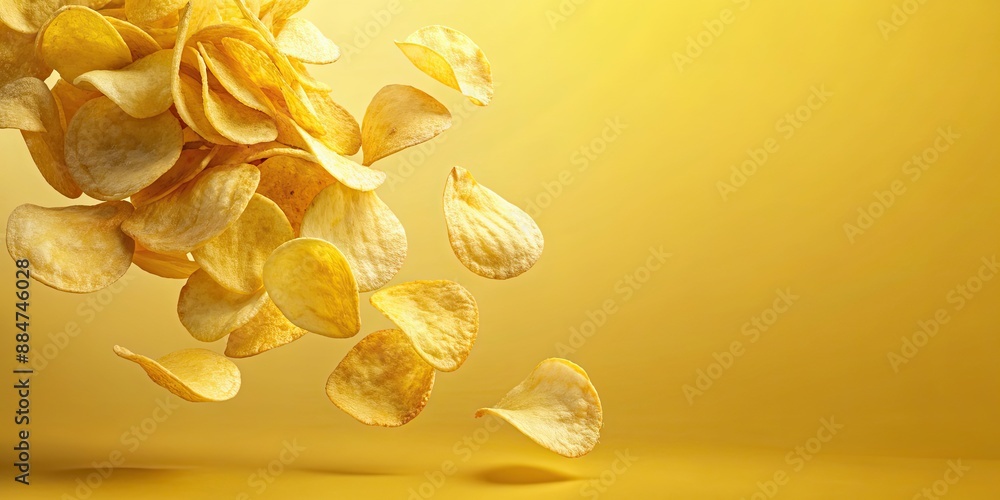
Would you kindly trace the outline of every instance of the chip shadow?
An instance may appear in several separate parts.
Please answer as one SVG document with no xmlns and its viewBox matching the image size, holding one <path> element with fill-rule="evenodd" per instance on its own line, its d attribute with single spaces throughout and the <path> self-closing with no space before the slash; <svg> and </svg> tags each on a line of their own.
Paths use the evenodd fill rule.
<svg viewBox="0 0 1000 500">
<path fill-rule="evenodd" d="M 493 484 L 519 485 L 544 484 L 575 481 L 581 478 L 557 470 L 540 467 L 521 465 L 506 465 L 483 470 L 475 474 L 476 479 L 483 482 Z"/>
</svg>

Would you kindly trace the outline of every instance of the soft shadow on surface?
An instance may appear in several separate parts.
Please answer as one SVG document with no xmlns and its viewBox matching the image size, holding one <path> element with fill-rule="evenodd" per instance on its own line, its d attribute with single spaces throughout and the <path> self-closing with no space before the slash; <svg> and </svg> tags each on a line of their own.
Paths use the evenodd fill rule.
<svg viewBox="0 0 1000 500">
<path fill-rule="evenodd" d="M 519 465 L 510 465 L 490 468 L 479 472 L 474 477 L 480 481 L 493 484 L 521 485 L 530 484 L 542 484 L 574 481 L 581 478 L 559 471 L 540 467 Z"/>
<path fill-rule="evenodd" d="M 387 477 L 398 476 L 404 476 L 405 474 L 400 472 L 388 470 L 363 469 L 355 467 L 349 467 L 337 466 L 328 468 L 314 467 L 307 467 L 294 469 L 299 472 L 329 475 L 350 476 L 383 476 Z"/>
</svg>

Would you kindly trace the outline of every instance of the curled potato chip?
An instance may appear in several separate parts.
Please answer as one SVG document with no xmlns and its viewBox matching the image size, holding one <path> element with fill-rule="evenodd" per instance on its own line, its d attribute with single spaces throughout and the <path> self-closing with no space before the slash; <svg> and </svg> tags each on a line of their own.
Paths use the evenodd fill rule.
<svg viewBox="0 0 1000 500">
<path fill-rule="evenodd" d="M 335 405 L 362 423 L 375 426 L 394 427 L 403 425 L 415 418 L 425 407 L 434 384 L 435 372 L 416 352 L 403 332 L 396 330 L 381 330 L 368 335 L 352 348 L 330 376 L 326 385 L 327 395 Z"/>
<path fill-rule="evenodd" d="M 302 222 L 306 210 L 316 195 L 336 181 L 332 175 L 318 164 L 301 158 L 286 156 L 275 156 L 260 164 L 261 179 L 256 191 L 277 203 L 284 213 L 292 227 L 295 235 L 299 235 Z"/>
<path fill-rule="evenodd" d="M 260 177 L 259 169 L 249 164 L 225 165 L 206 169 L 194 179 L 161 199 L 138 208 L 132 216 L 122 224 L 122 229 L 145 247 L 159 253 L 187 253 L 199 247 L 223 232 L 239 218 L 253 195 Z"/>
<path fill-rule="evenodd" d="M 317 64 L 327 64 L 335 62 L 340 56 L 340 49 L 334 43 L 324 36 L 320 30 L 308 20 L 300 18 L 292 18 L 277 22 L 274 27 L 277 48 L 282 54 L 306 63 Z"/>
<path fill-rule="evenodd" d="M 278 133 L 276 124 L 268 115 L 243 104 L 234 97 L 223 90 L 216 91 L 210 88 L 207 66 L 200 53 L 194 52 L 197 59 L 202 80 L 202 94 L 204 106 L 204 113 L 212 127 L 229 140 L 237 144 L 254 144 L 271 141 L 277 138 Z"/>
<path fill-rule="evenodd" d="M 226 91 L 244 105 L 256 110 L 270 115 L 274 113 L 267 97 L 246 75 L 228 55 L 211 44 L 198 43 L 199 52 L 208 67 Z"/>
<path fill-rule="evenodd" d="M 154 275 L 170 279 L 187 279 L 200 268 L 197 263 L 191 260 L 184 254 L 160 254 L 144 248 L 140 245 L 136 244 L 133 259 L 133 263 L 142 270 Z"/>
<path fill-rule="evenodd" d="M 550 358 L 539 363 L 527 378 L 509 392 L 492 408 L 481 408 L 476 413 L 477 418 L 491 414 L 503 419 L 540 445 L 565 457 L 578 458 L 590 452 L 598 442 L 600 430 L 603 424 L 603 412 L 597 392 L 584 370 L 568 360 L 557 358 Z"/>
<path fill-rule="evenodd" d="M 180 321 L 195 339 L 205 342 L 214 342 L 247 324 L 264 306 L 269 300 L 262 289 L 250 294 L 243 294 L 230 291 L 220 285 L 204 270 L 198 270 L 191 274 L 180 293 L 177 310 Z"/>
<path fill-rule="evenodd" d="M 170 90 L 172 63 L 172 50 L 161 50 L 143 58 L 119 70 L 96 70 L 85 73 L 76 79 L 76 84 L 86 83 L 102 93 L 133 118 L 150 118 L 166 112 L 173 105 L 173 98 Z"/>
<path fill-rule="evenodd" d="M 116 30 L 125 42 L 129 49 L 133 61 L 137 61 L 163 49 L 159 43 L 150 35 L 137 26 L 127 21 L 108 16 L 105 12 L 105 17 L 108 21 Z"/>
<path fill-rule="evenodd" d="M 437 370 L 448 372 L 457 370 L 467 358 L 477 337 L 479 322 L 478 308 L 474 298 L 466 289 L 457 283 L 445 280 L 414 281 L 379 290 L 370 297 L 370 303 L 398 326 L 409 338 L 417 352 L 425 361 Z"/>
<path fill-rule="evenodd" d="M 171 168 L 150 185 L 133 194 L 130 199 L 135 206 L 139 207 L 161 199 L 192 179 L 203 171 L 215 156 L 218 149 L 214 148 L 210 150 L 188 149 L 182 151 L 177 161 Z"/>
<path fill-rule="evenodd" d="M 99 9 L 108 4 L 110 0 L 0 0 L 0 24 L 6 25 L 19 32 L 32 35 L 39 31 L 40 29 L 60 7 L 70 4 L 82 5 L 94 9 Z"/>
<path fill-rule="evenodd" d="M 302 337 L 307 332 L 291 323 L 265 294 L 265 303 L 249 322 L 230 333 L 225 352 L 226 356 L 237 358 L 243 358 L 253 356 L 289 343 Z"/>
<path fill-rule="evenodd" d="M 313 154 L 321 165 L 335 178 L 347 187 L 361 191 L 371 191 L 379 187 L 385 180 L 386 176 L 384 172 L 362 166 L 338 154 L 330 149 L 320 141 L 310 135 L 297 124 L 293 124 L 299 137 L 304 142 L 306 150 Z"/>
<path fill-rule="evenodd" d="M 307 91 L 306 95 L 326 133 L 316 139 L 338 154 L 348 156 L 355 154 L 360 150 L 362 142 L 361 129 L 356 119 L 345 109 L 334 102 L 330 96 L 330 92 L 321 92 Z"/>
<path fill-rule="evenodd" d="M 276 22 L 289 18 L 303 9 L 309 2 L 309 0 L 272 0 L 267 6 L 262 6 L 261 10 L 262 18 L 266 16 L 272 18 Z"/>
<path fill-rule="evenodd" d="M 180 123 L 171 113 L 165 112 L 153 117 L 140 119 L 132 117 L 106 96 L 86 102 L 78 111 L 71 122 L 66 133 L 66 163 L 74 180 L 87 195 L 103 200 L 113 200 L 125 198 L 148 186 L 171 168 L 180 156 L 183 146 L 183 137 Z"/>
<path fill-rule="evenodd" d="M 34 77 L 41 80 L 45 79 L 51 74 L 52 70 L 42 59 L 37 56 L 35 49 L 35 39 L 34 35 L 19 33 L 0 23 L 0 86 L 6 85 L 8 82 L 25 77 Z"/>
<path fill-rule="evenodd" d="M 187 53 L 192 53 L 184 50 L 191 26 L 192 12 L 192 4 L 188 4 L 183 10 L 177 29 L 177 42 L 173 49 L 171 91 L 175 107 L 179 116 L 198 135 L 215 144 L 226 145 L 234 144 L 222 135 L 213 127 L 205 113 L 205 106 L 201 83 L 193 76 L 182 72 L 182 61 Z M 197 61 L 193 71 L 198 72 Z"/>
<path fill-rule="evenodd" d="M 241 377 L 238 367 L 225 357 L 205 349 L 187 349 L 171 353 L 156 360 L 134 353 L 129 350 L 116 345 L 113 350 L 118 356 L 138 364 L 154 382 L 181 398 L 193 402 L 217 402 L 231 399 L 238 393 L 241 383 Z"/>
<path fill-rule="evenodd" d="M 63 79 L 73 82 L 82 74 L 94 70 L 108 70 L 119 69 L 131 63 L 132 59 L 130 49 L 122 37 L 106 18 L 94 10 L 85 7 L 72 5 L 60 9 L 39 34 L 37 42 L 39 52 L 46 64 L 58 71 Z"/>
<path fill-rule="evenodd" d="M 293 238 L 293 231 L 282 211 L 274 202 L 259 194 L 254 194 L 243 213 L 236 222 L 220 235 L 210 240 L 204 245 L 192 251 L 195 261 L 222 286 L 234 292 L 248 294 L 260 289 L 263 285 L 262 275 L 264 263 L 276 248 Z"/>
<path fill-rule="evenodd" d="M 29 259 L 32 265 L 32 278 L 56 289 L 77 293 L 87 293 L 100 290 L 112 284 L 126 273 L 132 262 L 134 242 L 120 230 L 121 223 L 134 211 L 128 202 L 109 202 L 93 206 L 77 206 L 61 208 L 46 208 L 28 204 L 19 206 L 11 213 L 7 226 L 7 249 L 14 259 Z"/>
<path fill-rule="evenodd" d="M 103 96 L 100 92 L 84 90 L 74 86 L 65 80 L 59 79 L 56 82 L 51 91 L 60 113 L 60 120 L 63 130 L 67 128 L 73 117 L 82 105 L 91 100 Z"/>
<path fill-rule="evenodd" d="M 347 261 L 335 246 L 323 240 L 312 238 L 299 238 L 285 243 L 275 250 L 264 264 L 263 277 L 265 289 L 275 304 L 292 323 L 308 331 L 329 337 L 344 338 L 355 336 L 360 329 L 360 315 L 358 287 Z"/>
<path fill-rule="evenodd" d="M 130 22 L 134 23 L 139 26 L 148 27 L 157 26 L 159 21 L 170 16 L 176 16 L 189 0 L 126 0 L 124 7 L 126 16 Z"/>
<path fill-rule="evenodd" d="M 485 106 L 490 103 L 494 91 L 490 64 L 483 52 L 468 36 L 456 30 L 443 26 L 436 25 L 422 28 L 396 44 L 418 69 L 442 83 L 460 91 L 475 104 Z"/>
<path fill-rule="evenodd" d="M 320 238 L 330 242 L 342 251 L 353 272 L 360 291 L 365 292 L 380 288 L 391 280 L 403 266 L 407 252 L 407 241 L 404 228 L 396 216 L 374 191 L 361 192 L 346 187 L 339 183 L 334 183 L 321 191 L 307 208 L 302 221 L 301 236 Z"/>
<path fill-rule="evenodd" d="M 449 238 L 453 251 L 465 267 L 481 276 L 493 279 L 506 279 L 518 276 L 532 267 L 541 255 L 545 243 L 539 228 L 529 215 L 491 190 L 479 184 L 468 171 L 460 167 L 455 167 L 448 178 L 444 194 L 444 209 Z"/>
<path fill-rule="evenodd" d="M 32 132 L 43 132 L 47 130 L 45 122 L 51 120 L 51 116 L 56 109 L 57 104 L 45 83 L 34 77 L 25 77 L 8 83 L 0 88 L 0 128 L 9 128 Z"/>
<path fill-rule="evenodd" d="M 367 166 L 385 157 L 407 148 L 424 142 L 436 136 L 451 126 L 451 115 L 445 106 L 429 95 L 413 87 L 402 85 L 389 85 L 382 88 L 373 98 L 367 109 L 363 119 L 362 142 L 364 149 L 364 158 L 363 165 Z"/>
</svg>

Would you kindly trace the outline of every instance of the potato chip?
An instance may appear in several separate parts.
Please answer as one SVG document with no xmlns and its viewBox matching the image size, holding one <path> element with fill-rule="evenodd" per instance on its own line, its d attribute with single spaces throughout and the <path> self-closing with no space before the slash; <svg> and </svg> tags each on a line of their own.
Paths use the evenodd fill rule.
<svg viewBox="0 0 1000 500">
<path fill-rule="evenodd" d="M 341 252 L 333 245 L 323 240 L 312 238 L 299 238 L 288 242 L 277 248 L 264 264 L 263 279 L 267 292 L 275 304 L 292 323 L 308 331 L 329 337 L 345 338 L 355 336 L 360 331 L 360 315 L 358 287 L 348 263 Z"/>
<path fill-rule="evenodd" d="M 284 55 L 306 63 L 315 64 L 327 64 L 335 62 L 341 55 L 340 49 L 330 40 L 310 21 L 300 18 L 291 18 L 275 24 L 274 28 L 277 49 Z"/>
<path fill-rule="evenodd" d="M 264 290 L 259 290 L 249 294 L 243 294 L 230 291 L 220 285 L 204 270 L 199 270 L 191 274 L 180 293 L 177 308 L 178 315 L 182 324 L 195 339 L 205 342 L 214 342 L 247 324 L 269 301 Z"/>
<path fill-rule="evenodd" d="M 211 89 L 209 83 L 209 75 L 206 64 L 201 54 L 195 51 L 202 80 L 202 94 L 204 106 L 204 113 L 212 127 L 222 135 L 236 144 L 254 144 L 271 141 L 277 138 L 278 133 L 276 124 L 268 115 L 244 105 L 235 98 L 223 90 L 216 91 Z"/>
<path fill-rule="evenodd" d="M 217 147 L 210 150 L 187 149 L 182 151 L 178 160 L 169 170 L 150 185 L 133 194 L 130 199 L 136 207 L 143 206 L 163 198 L 202 172 L 212 160 L 217 152 Z"/>
<path fill-rule="evenodd" d="M 600 430 L 603 424 L 603 414 L 600 399 L 586 372 L 574 363 L 561 358 L 549 358 L 538 364 L 527 378 L 505 395 L 495 407 L 479 409 L 475 414 L 477 418 L 490 414 L 501 418 L 543 447 L 569 458 L 578 458 L 590 452 L 598 442 Z"/>
<path fill-rule="evenodd" d="M 490 64 L 483 52 L 468 36 L 451 28 L 437 25 L 422 28 L 412 34 L 403 42 L 395 43 L 418 69 L 442 83 L 460 91 L 476 105 L 485 106 L 490 103 L 494 91 Z"/>
<path fill-rule="evenodd" d="M 200 268 L 197 263 L 189 259 L 186 254 L 160 254 L 144 248 L 140 245 L 136 244 L 133 259 L 133 264 L 145 271 L 154 275 L 170 279 L 187 279 Z"/>
<path fill-rule="evenodd" d="M 132 214 L 133 208 L 128 202 L 109 202 L 93 206 L 76 206 L 60 208 L 46 208 L 28 204 L 21 205 L 11 213 L 7 226 L 7 249 L 14 259 L 30 259 L 32 278 L 53 288 L 74 293 L 87 293 L 101 290 L 115 282 L 126 273 L 132 262 L 134 242 L 119 229 L 123 221 Z"/>
<path fill-rule="evenodd" d="M 105 18 L 116 30 L 125 42 L 129 49 L 133 61 L 137 61 L 163 49 L 157 41 L 150 35 L 137 26 L 127 21 L 110 17 L 105 14 Z"/>
<path fill-rule="evenodd" d="M 263 286 L 263 269 L 264 263 L 276 248 L 293 238 L 293 231 L 282 211 L 274 202 L 259 194 L 254 194 L 240 218 L 224 232 L 193 251 L 192 255 L 197 263 L 222 286 L 234 292 L 246 294 L 252 293 Z"/>
<path fill-rule="evenodd" d="M 183 11 L 177 30 L 177 42 L 173 50 L 173 54 L 171 90 L 176 110 L 181 119 L 198 135 L 215 144 L 226 145 L 235 144 L 223 136 L 212 126 L 204 112 L 205 105 L 203 96 L 201 83 L 191 76 L 181 71 L 182 61 L 186 52 L 184 51 L 192 16 L 192 5 L 188 4 Z M 198 71 L 196 62 L 194 72 Z"/>
<path fill-rule="evenodd" d="M 326 187 L 337 182 L 332 175 L 316 163 L 299 158 L 284 156 L 275 156 L 260 164 L 261 179 L 256 191 L 274 201 L 281 208 L 292 227 L 295 235 L 299 235 L 302 222 L 306 210 L 316 196 Z"/>
<path fill-rule="evenodd" d="M 13 30 L 0 23 L 0 87 L 10 82 L 25 77 L 34 77 L 41 80 L 45 79 L 51 74 L 52 70 L 42 59 L 37 56 L 35 49 L 35 36 L 28 34 L 23 34 Z"/>
<path fill-rule="evenodd" d="M 457 370 L 466 360 L 476 339 L 479 327 L 479 316 L 477 304 L 470 292 L 457 283 L 445 280 L 414 281 L 379 290 L 370 297 L 370 303 L 400 328 L 409 338 L 417 352 L 426 362 L 439 371 L 449 372 Z"/>
<path fill-rule="evenodd" d="M 415 418 L 425 408 L 434 384 L 435 372 L 416 352 L 403 332 L 396 330 L 381 330 L 368 335 L 352 348 L 329 377 L 326 386 L 327 395 L 335 405 L 362 423 L 375 426 L 394 427 L 403 425 Z"/>
<path fill-rule="evenodd" d="M 379 187 L 385 180 L 386 176 L 384 172 L 362 166 L 342 156 L 331 150 L 320 141 L 310 135 L 297 124 L 293 124 L 297 135 L 305 145 L 305 149 L 313 154 L 321 165 L 335 178 L 347 187 L 361 191 L 372 191 Z"/>
<path fill-rule="evenodd" d="M 176 16 L 189 0 L 126 0 L 124 8 L 126 16 L 130 22 L 134 23 L 139 26 L 148 27 L 157 26 L 159 21 L 170 16 Z"/>
<path fill-rule="evenodd" d="M 273 0 L 269 5 L 261 8 L 261 14 L 269 16 L 276 22 L 287 19 L 299 12 L 309 3 L 309 0 Z"/>
<path fill-rule="evenodd" d="M 267 97 L 246 75 L 228 55 L 211 44 L 198 43 L 199 51 L 207 66 L 226 90 L 241 103 L 251 108 L 272 116 L 274 112 Z"/>
<path fill-rule="evenodd" d="M 404 228 L 396 216 L 374 191 L 363 192 L 350 189 L 339 183 L 334 183 L 321 191 L 313 200 L 305 212 L 301 228 L 301 236 L 320 238 L 334 244 L 343 253 L 353 272 L 360 291 L 364 292 L 378 289 L 390 281 L 402 267 L 407 253 L 407 241 Z"/>
<path fill-rule="evenodd" d="M 254 317 L 246 324 L 230 333 L 225 352 L 226 356 L 237 358 L 250 357 L 292 342 L 306 334 L 307 332 L 291 323 L 274 304 L 268 297 L 264 304 Z"/>
<path fill-rule="evenodd" d="M 479 184 L 468 171 L 460 167 L 455 167 L 448 178 L 444 194 L 444 209 L 449 238 L 453 251 L 464 266 L 478 275 L 493 279 L 507 279 L 515 277 L 530 269 L 540 257 L 545 242 L 539 228 L 529 215 L 491 190 Z"/>
<path fill-rule="evenodd" d="M 451 115 L 445 106 L 429 95 L 413 87 L 404 85 L 389 85 L 382 88 L 373 98 L 367 109 L 363 119 L 362 142 L 364 149 L 364 158 L 363 165 L 368 166 L 378 160 L 410 147 L 429 140 L 451 127 Z"/>
<path fill-rule="evenodd" d="M 150 118 L 166 112 L 174 104 L 171 92 L 172 50 L 160 50 L 133 63 L 119 70 L 95 70 L 83 74 L 74 82 L 77 86 L 84 82 L 97 89 L 127 113 L 135 118 Z"/>
<path fill-rule="evenodd" d="M 89 101 L 80 108 L 74 117 L 66 133 L 66 163 L 74 180 L 81 189 L 90 196 L 101 200 L 115 200 L 125 198 L 148 186 L 170 169 L 179 158 L 183 145 L 183 138 L 180 123 L 171 113 L 165 112 L 150 118 L 139 119 L 130 116 L 106 96 Z"/>
<path fill-rule="evenodd" d="M 341 155 L 348 156 L 355 154 L 360 150 L 362 142 L 361 129 L 356 119 L 345 109 L 334 102 L 330 96 L 329 92 L 315 92 L 307 91 L 306 95 L 323 127 L 326 133 L 316 138 L 331 150 Z"/>
<path fill-rule="evenodd" d="M 241 383 L 241 377 L 238 367 L 225 357 L 205 349 L 187 349 L 171 353 L 156 360 L 135 353 L 116 345 L 113 350 L 118 356 L 138 364 L 154 382 L 181 398 L 191 402 L 217 402 L 231 399 L 238 393 Z"/>
<path fill-rule="evenodd" d="M 45 121 L 50 121 L 53 114 L 56 110 L 57 105 L 50 91 L 43 81 L 32 77 L 25 77 L 8 83 L 0 88 L 0 128 L 8 128 L 31 132 L 47 132 Z"/>
<path fill-rule="evenodd" d="M 38 50 L 46 64 L 59 72 L 62 78 L 73 83 L 79 75 L 93 70 L 108 70 L 119 69 L 131 63 L 132 59 L 130 49 L 122 37 L 105 17 L 93 10 L 79 6 L 68 6 L 59 10 L 39 34 L 37 42 Z"/>
<path fill-rule="evenodd" d="M 258 169 L 250 164 L 220 166 L 207 169 L 191 181 L 159 200 L 137 208 L 133 216 L 123 223 L 122 229 L 145 247 L 159 253 L 187 253 L 199 247 L 223 232 L 239 218 L 253 195 L 260 177 Z"/>
<path fill-rule="evenodd" d="M 103 96 L 100 92 L 84 90 L 74 86 L 64 80 L 58 79 L 51 90 L 52 94 L 55 99 L 60 115 L 60 120 L 63 130 L 67 128 L 73 117 L 82 105 L 91 100 Z"/>
</svg>

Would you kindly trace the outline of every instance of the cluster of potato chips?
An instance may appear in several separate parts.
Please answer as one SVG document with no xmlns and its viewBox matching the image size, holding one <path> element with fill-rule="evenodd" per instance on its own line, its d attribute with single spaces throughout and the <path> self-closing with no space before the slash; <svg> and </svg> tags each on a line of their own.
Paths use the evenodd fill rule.
<svg viewBox="0 0 1000 500">
<path fill-rule="evenodd" d="M 64 291 L 87 294 L 116 282 L 132 265 L 164 278 L 186 280 L 176 306 L 181 323 L 197 341 L 214 342 L 228 337 L 224 356 L 204 349 L 184 349 L 154 360 L 115 345 L 117 355 L 139 364 L 153 381 L 188 401 L 224 401 L 237 395 L 242 377 L 230 358 L 247 358 L 290 343 L 309 333 L 347 339 L 361 332 L 360 293 L 374 291 L 369 302 L 399 327 L 369 334 L 354 346 L 326 381 L 326 391 L 333 404 L 368 425 L 399 426 L 417 417 L 428 401 L 436 373 L 456 371 L 468 357 L 478 334 L 480 313 L 467 289 L 451 281 L 415 281 L 385 288 L 403 266 L 407 253 L 407 235 L 398 218 L 375 192 L 387 176 L 371 164 L 441 134 L 452 125 L 449 109 L 428 94 L 409 85 L 387 85 L 375 94 L 360 123 L 333 99 L 330 87 L 310 75 L 307 65 L 334 63 L 341 50 L 308 20 L 296 16 L 309 0 L 0 0 L 0 128 L 18 129 L 45 182 L 69 199 L 85 194 L 99 203 L 55 208 L 21 205 L 11 214 L 7 228 L 8 251 L 16 258 L 29 258 L 38 281 Z M 510 279 L 530 269 L 540 257 L 544 239 L 533 219 L 457 166 L 446 179 L 443 203 L 448 236 L 457 259 L 472 272 L 493 279 Z M 601 421 L 600 403 L 584 372 L 570 362 L 548 360 L 492 410 L 543 445 L 570 457 L 584 454 L 595 444 Z M 444 26 L 427 26 L 396 44 L 416 68 L 485 107 L 493 98 L 491 66 L 480 48 L 466 35 Z M 361 163 L 349 158 L 363 150 Z M 44 81 L 56 72 L 51 89 Z"/>
</svg>

